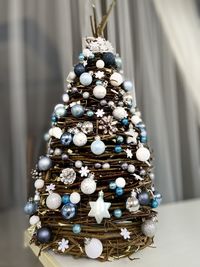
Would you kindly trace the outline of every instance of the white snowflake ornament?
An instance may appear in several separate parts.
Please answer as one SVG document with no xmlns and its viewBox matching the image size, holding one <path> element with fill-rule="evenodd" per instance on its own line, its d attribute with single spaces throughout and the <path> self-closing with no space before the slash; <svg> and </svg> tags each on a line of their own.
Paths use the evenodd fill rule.
<svg viewBox="0 0 200 267">
<path fill-rule="evenodd" d="M 97 117 L 103 117 L 103 116 L 105 113 L 103 109 L 98 109 L 96 113 L 95 113 Z"/>
<path fill-rule="evenodd" d="M 81 177 L 87 177 L 90 171 L 86 165 L 85 167 L 81 167 L 81 170 L 79 172 L 81 175 Z"/>
<path fill-rule="evenodd" d="M 58 250 L 64 253 L 66 249 L 70 248 L 69 247 L 69 240 L 67 240 L 63 238 L 59 243 L 58 241 Z"/>
<path fill-rule="evenodd" d="M 97 71 L 95 74 L 95 78 L 100 79 L 102 79 L 104 76 L 104 72 L 102 71 Z"/>
<path fill-rule="evenodd" d="M 121 232 L 120 235 L 123 236 L 124 239 L 130 239 L 130 234 L 132 233 L 128 231 L 127 228 L 121 228 Z"/>
<path fill-rule="evenodd" d="M 133 156 L 132 151 L 130 149 L 126 149 L 125 151 L 127 155 L 127 158 L 132 158 Z"/>
<path fill-rule="evenodd" d="M 50 183 L 52 184 L 46 186 L 46 190 L 49 194 L 50 193 L 55 190 L 55 184 L 54 184 Z"/>
</svg>

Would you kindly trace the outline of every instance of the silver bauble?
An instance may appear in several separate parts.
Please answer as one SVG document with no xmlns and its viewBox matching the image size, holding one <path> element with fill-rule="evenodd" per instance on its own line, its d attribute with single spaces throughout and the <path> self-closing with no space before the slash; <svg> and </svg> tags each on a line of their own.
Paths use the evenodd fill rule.
<svg viewBox="0 0 200 267">
<path fill-rule="evenodd" d="M 144 221 L 141 227 L 142 232 L 145 236 L 149 237 L 153 237 L 155 235 L 156 229 L 156 222 L 150 219 L 145 221 Z"/>
<path fill-rule="evenodd" d="M 128 198 L 126 202 L 126 209 L 130 210 L 128 211 L 130 212 L 134 212 L 140 209 L 138 208 L 140 207 L 138 199 L 134 196 L 132 196 Z"/>
</svg>

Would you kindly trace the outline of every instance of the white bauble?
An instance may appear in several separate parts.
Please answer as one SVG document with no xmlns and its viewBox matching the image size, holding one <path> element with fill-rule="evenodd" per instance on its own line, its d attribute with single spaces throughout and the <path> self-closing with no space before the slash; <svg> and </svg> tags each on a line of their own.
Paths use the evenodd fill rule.
<svg viewBox="0 0 200 267">
<path fill-rule="evenodd" d="M 75 162 L 75 167 L 77 168 L 81 168 L 83 165 L 82 161 L 78 160 Z"/>
<path fill-rule="evenodd" d="M 52 193 L 47 197 L 46 202 L 46 204 L 49 209 L 54 210 L 59 208 L 61 204 L 62 201 L 61 196 L 57 193 Z"/>
<path fill-rule="evenodd" d="M 39 216 L 35 215 L 34 215 L 30 217 L 29 221 L 30 225 L 34 225 L 38 224 L 40 220 Z"/>
<path fill-rule="evenodd" d="M 113 111 L 113 115 L 115 119 L 120 120 L 121 120 L 127 117 L 128 115 L 126 110 L 122 107 L 116 107 Z"/>
<path fill-rule="evenodd" d="M 74 135 L 73 139 L 73 143 L 77 146 L 79 147 L 84 146 L 87 142 L 87 136 L 82 132 L 78 132 L 78 133 Z"/>
<path fill-rule="evenodd" d="M 63 102 L 68 103 L 69 101 L 69 95 L 66 93 L 65 92 L 62 96 Z"/>
<path fill-rule="evenodd" d="M 106 95 L 107 92 L 105 87 L 101 85 L 96 85 L 98 86 L 95 86 L 93 90 L 93 94 L 95 97 L 95 98 L 99 99 L 103 99 Z"/>
<path fill-rule="evenodd" d="M 123 80 L 122 75 L 119 73 L 116 72 L 114 73 L 110 76 L 110 83 L 114 86 L 120 86 L 122 84 Z"/>
<path fill-rule="evenodd" d="M 70 71 L 68 75 L 66 80 L 69 81 L 73 81 L 76 77 L 76 75 L 74 71 Z"/>
<path fill-rule="evenodd" d="M 96 259 L 96 258 L 100 257 L 103 251 L 103 247 L 102 243 L 99 239 L 93 238 L 92 239 L 87 242 L 86 241 L 85 248 L 85 252 L 88 257 L 92 259 Z"/>
<path fill-rule="evenodd" d="M 147 220 L 144 222 L 143 223 L 141 227 L 141 229 L 144 235 L 148 237 L 153 237 L 155 235 L 156 231 L 156 222 L 155 222 L 152 220 Z"/>
<path fill-rule="evenodd" d="M 103 60 L 98 60 L 96 63 L 96 67 L 100 69 L 104 68 L 105 64 Z"/>
<path fill-rule="evenodd" d="M 72 204 L 76 204 L 80 202 L 81 197 L 79 193 L 78 192 L 75 192 L 71 193 L 70 197 L 70 201 Z"/>
<path fill-rule="evenodd" d="M 96 190 L 96 183 L 93 179 L 89 178 L 85 178 L 81 183 L 81 191 L 85 194 L 89 195 L 95 192 Z"/>
<path fill-rule="evenodd" d="M 135 166 L 133 164 L 129 164 L 128 167 L 128 172 L 130 173 L 134 173 L 135 171 Z"/>
<path fill-rule="evenodd" d="M 136 152 L 136 158 L 140 161 L 144 162 L 148 160 L 149 160 L 150 156 L 150 151 L 146 148 L 144 147 L 140 147 Z"/>
<path fill-rule="evenodd" d="M 60 139 L 60 138 L 62 134 L 62 130 L 58 127 L 54 127 L 49 130 L 49 135 L 54 137 L 58 139 Z"/>
<path fill-rule="evenodd" d="M 44 187 L 44 180 L 42 179 L 37 179 L 34 184 L 34 186 L 36 189 L 40 189 Z"/>
<path fill-rule="evenodd" d="M 134 114 L 131 118 L 131 122 L 135 125 L 141 122 L 142 122 L 142 120 L 139 116 L 135 115 Z"/>
<path fill-rule="evenodd" d="M 115 181 L 115 182 L 118 188 L 119 187 L 124 188 L 126 184 L 126 182 L 124 178 L 122 177 L 118 177 Z"/>
</svg>

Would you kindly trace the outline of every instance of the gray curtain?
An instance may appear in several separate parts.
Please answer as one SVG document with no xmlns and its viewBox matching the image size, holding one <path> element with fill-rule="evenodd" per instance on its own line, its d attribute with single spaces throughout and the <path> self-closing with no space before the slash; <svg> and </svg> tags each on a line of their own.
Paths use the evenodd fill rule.
<svg viewBox="0 0 200 267">
<path fill-rule="evenodd" d="M 39 155 L 45 152 L 43 136 L 50 126 L 50 116 L 55 104 L 60 102 L 66 76 L 73 66 L 81 49 L 81 36 L 90 35 L 89 15 L 91 11 L 89 1 L 77 0 L 34 0 L 12 0 L 6 1 L 2 0 L 0 11 L 0 79 L 1 87 L 0 94 L 1 108 L 0 117 L 1 121 L 0 142 L 0 177 L 1 181 L 0 194 L 1 198 L 0 209 L 15 205 L 22 205 L 31 189 L 30 169 L 34 167 Z M 166 33 L 161 18 L 158 14 L 155 6 L 157 1 L 133 0 L 118 0 L 115 8 L 108 23 L 107 36 L 123 59 L 124 73 L 127 78 L 134 80 L 136 86 L 137 102 L 138 106 L 141 110 L 148 129 L 151 144 L 154 150 L 155 162 L 156 186 L 163 195 L 164 202 L 171 202 L 200 196 L 200 170 L 199 117 L 198 108 L 191 95 L 189 86 L 184 82 L 182 68 L 181 70 L 171 45 L 171 41 Z M 97 11 L 99 18 L 111 1 L 96 0 Z M 187 73 L 187 64 L 184 69 Z M 178 0 L 173 0 L 171 5 Z"/>
</svg>

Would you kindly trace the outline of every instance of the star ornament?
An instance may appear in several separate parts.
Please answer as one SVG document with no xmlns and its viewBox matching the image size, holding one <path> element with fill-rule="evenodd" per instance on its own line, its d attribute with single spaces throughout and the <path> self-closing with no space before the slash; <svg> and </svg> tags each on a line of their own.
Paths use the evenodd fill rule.
<svg viewBox="0 0 200 267">
<path fill-rule="evenodd" d="M 110 215 L 108 209 L 110 208 L 111 204 L 110 202 L 104 202 L 103 195 L 104 195 L 102 190 L 99 192 L 99 196 L 97 200 L 98 201 L 90 201 L 89 204 L 91 208 L 91 209 L 88 215 L 90 217 L 95 217 L 97 223 L 100 224 L 102 222 L 103 218 L 110 218 Z"/>
<path fill-rule="evenodd" d="M 132 233 L 128 231 L 127 228 L 121 228 L 121 232 L 120 235 L 123 236 L 124 239 L 130 239 L 130 234 Z"/>
</svg>

